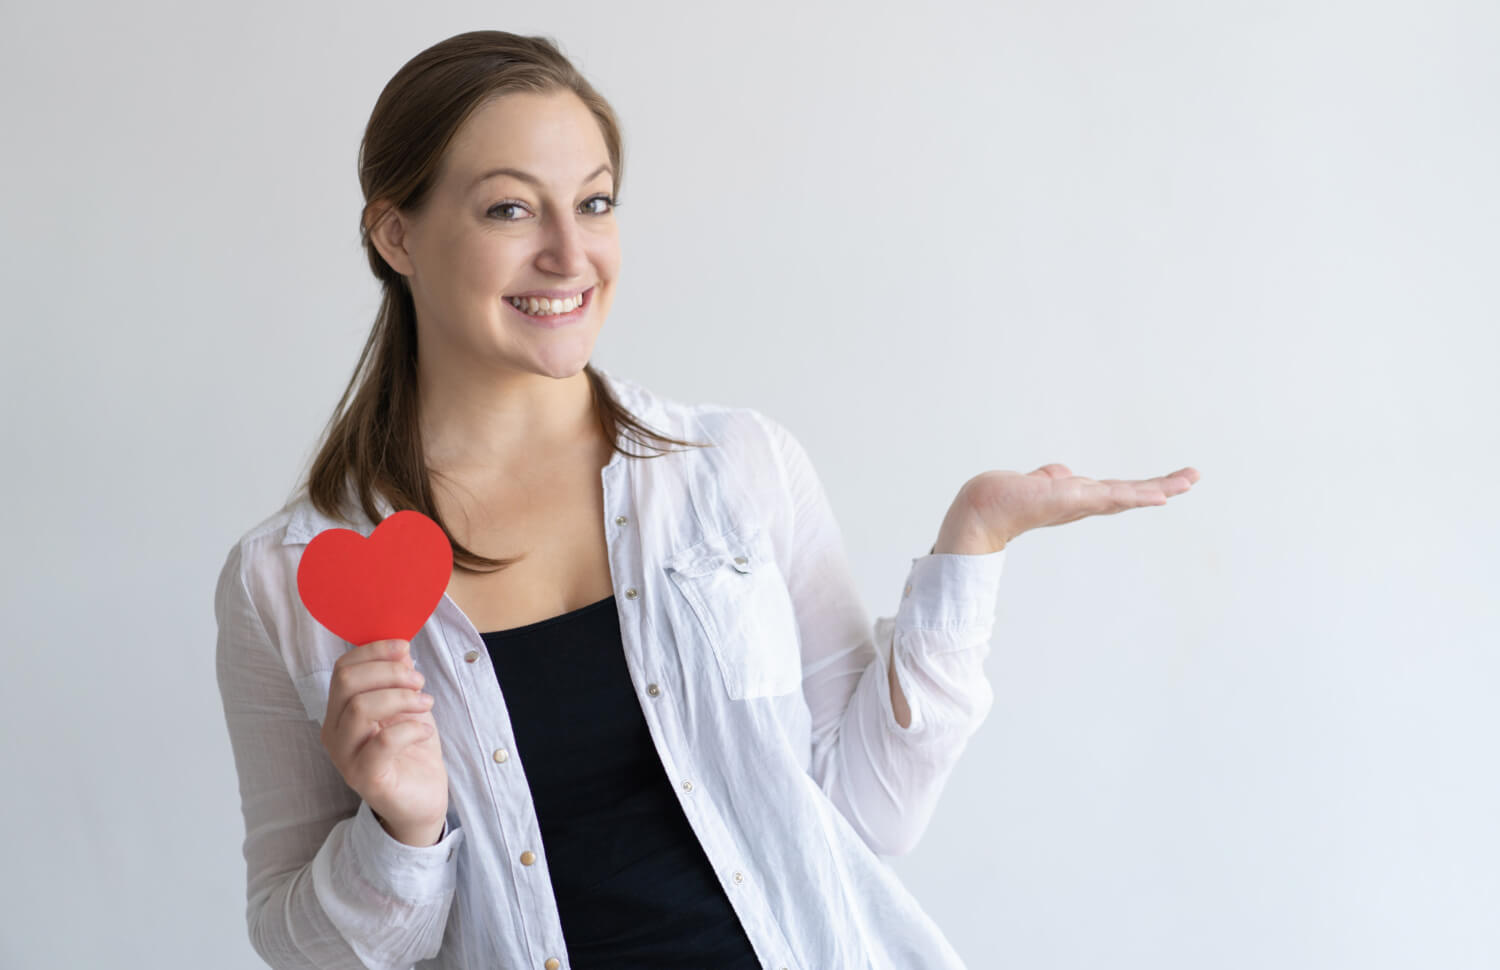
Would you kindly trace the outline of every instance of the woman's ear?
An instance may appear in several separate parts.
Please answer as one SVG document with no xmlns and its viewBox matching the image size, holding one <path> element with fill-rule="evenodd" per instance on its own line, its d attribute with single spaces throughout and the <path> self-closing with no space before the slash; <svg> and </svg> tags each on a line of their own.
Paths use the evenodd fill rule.
<svg viewBox="0 0 1500 970">
<path fill-rule="evenodd" d="M 409 278 L 412 274 L 412 265 L 404 247 L 406 224 L 404 217 L 394 205 L 384 201 L 380 201 L 371 206 L 367 220 L 370 230 L 371 241 L 387 264 L 398 273 Z"/>
</svg>

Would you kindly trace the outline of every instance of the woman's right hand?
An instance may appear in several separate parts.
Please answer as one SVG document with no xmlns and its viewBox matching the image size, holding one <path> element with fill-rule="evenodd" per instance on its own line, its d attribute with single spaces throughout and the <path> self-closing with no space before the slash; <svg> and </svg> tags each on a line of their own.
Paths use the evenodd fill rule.
<svg viewBox="0 0 1500 970">
<path fill-rule="evenodd" d="M 391 836 L 404 843 L 424 846 L 434 844 L 442 830 L 448 807 L 448 782 L 436 724 L 430 712 L 432 697 L 420 691 L 423 676 L 414 670 L 407 640 L 381 640 L 351 648 L 335 661 L 321 740 L 346 783 L 365 799 Z"/>
</svg>

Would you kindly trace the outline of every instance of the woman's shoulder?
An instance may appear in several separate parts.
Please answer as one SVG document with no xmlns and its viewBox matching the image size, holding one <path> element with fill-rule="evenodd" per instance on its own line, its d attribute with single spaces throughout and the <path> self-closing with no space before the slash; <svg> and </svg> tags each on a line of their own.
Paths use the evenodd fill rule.
<svg viewBox="0 0 1500 970">
<path fill-rule="evenodd" d="M 262 558 L 280 547 L 304 545 L 317 533 L 329 528 L 346 528 L 368 535 L 376 525 L 361 513 L 349 510 L 349 502 L 336 514 L 329 514 L 316 506 L 304 486 L 281 506 L 241 533 L 232 546 L 248 557 Z"/>
<path fill-rule="evenodd" d="M 351 504 L 347 500 L 340 514 L 330 514 L 315 506 L 304 485 L 281 506 L 241 533 L 229 548 L 220 582 L 221 586 L 228 582 L 230 571 L 237 572 L 240 580 L 252 593 L 278 599 L 295 590 L 295 572 L 305 545 L 318 533 L 330 528 L 346 528 L 368 536 L 376 525 L 361 513 L 347 511 Z"/>
<path fill-rule="evenodd" d="M 327 527 L 352 528 L 366 535 L 374 528 L 360 516 L 350 522 L 330 516 L 316 508 L 304 490 L 242 533 L 229 548 L 219 575 L 215 597 L 216 612 L 221 630 L 221 651 L 245 649 L 247 643 L 261 642 L 277 652 L 293 677 L 307 677 L 311 671 L 330 667 L 345 645 L 316 622 L 302 605 L 297 585 L 297 569 L 308 540 Z"/>
<path fill-rule="evenodd" d="M 262 617 L 278 610 L 278 593 L 286 588 L 288 576 L 295 582 L 296 555 L 285 549 L 293 523 L 305 519 L 307 499 L 295 497 L 242 532 L 230 545 L 221 570 L 218 585 L 219 600 L 247 600 Z"/>
<path fill-rule="evenodd" d="M 655 430 L 672 437 L 711 445 L 720 453 L 739 464 L 762 464 L 775 459 L 775 448 L 784 430 L 782 425 L 755 407 L 722 399 L 707 400 L 672 394 L 614 374 L 596 365 L 596 370 L 605 381 L 611 392 L 626 409 Z"/>
<path fill-rule="evenodd" d="M 235 547 L 242 549 L 279 544 L 279 540 L 283 538 L 291 521 L 299 515 L 299 507 L 307 499 L 294 497 L 279 508 L 264 517 L 258 522 L 243 531 L 234 542 Z"/>
</svg>

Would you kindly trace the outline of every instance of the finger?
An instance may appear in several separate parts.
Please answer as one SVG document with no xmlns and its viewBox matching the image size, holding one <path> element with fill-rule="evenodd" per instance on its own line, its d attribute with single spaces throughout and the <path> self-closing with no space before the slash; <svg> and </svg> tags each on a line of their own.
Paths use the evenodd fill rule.
<svg viewBox="0 0 1500 970">
<path fill-rule="evenodd" d="M 333 716 L 333 727 L 337 729 L 337 721 L 341 711 L 351 699 L 361 693 L 387 688 L 420 689 L 425 683 L 425 677 L 419 672 L 396 660 L 374 659 L 365 662 L 336 666 L 331 679 L 327 709 Z"/>
<path fill-rule="evenodd" d="M 334 730 L 334 748 L 347 762 L 358 758 L 360 749 L 374 736 L 390 726 L 405 720 L 401 715 L 427 713 L 434 703 L 431 695 L 404 688 L 389 689 L 362 692 L 351 699 L 342 712 Z"/>
<path fill-rule="evenodd" d="M 378 731 L 374 731 L 365 739 L 365 743 L 397 724 L 410 721 L 430 725 L 436 729 L 436 722 L 430 710 L 424 711 L 404 711 L 380 720 L 377 724 Z M 360 748 L 356 748 L 352 756 L 357 758 Z"/>
<path fill-rule="evenodd" d="M 352 697 L 334 719 L 334 736 L 344 740 L 335 742 L 347 751 L 356 746 L 349 740 L 365 737 L 378 725 L 400 714 L 410 712 L 424 712 L 432 708 L 433 696 L 422 691 L 405 687 L 394 687 L 362 692 Z"/>
<path fill-rule="evenodd" d="M 1181 494 L 1189 490 L 1197 479 L 1197 471 L 1190 468 L 1183 471 L 1176 472 L 1140 483 L 1155 488 L 1164 499 Z"/>
<path fill-rule="evenodd" d="M 396 686 L 407 686 L 418 687 L 425 683 L 424 675 L 400 662 L 391 660 L 374 660 L 360 664 L 350 665 L 334 670 L 330 683 L 330 695 L 337 691 L 340 697 L 347 698 L 363 691 Z"/>
<path fill-rule="evenodd" d="M 388 724 L 370 737 L 368 741 L 355 756 L 356 771 L 366 766 L 370 757 L 388 757 L 396 750 L 406 745 L 424 740 L 437 731 L 435 724 L 417 719 L 411 719 Z"/>
<path fill-rule="evenodd" d="M 1167 499 L 1160 487 L 1148 482 L 1117 480 L 1105 480 L 1088 485 L 1090 514 L 1115 514 L 1126 509 L 1164 504 Z"/>
<path fill-rule="evenodd" d="M 1194 468 L 1189 466 L 1163 477 L 1164 481 L 1172 483 L 1170 494 L 1180 494 L 1186 491 L 1199 481 L 1201 474 Z"/>
<path fill-rule="evenodd" d="M 408 701 L 393 708 L 382 708 L 378 717 L 355 714 L 342 733 L 336 736 L 335 743 L 345 765 L 359 762 L 360 756 L 371 741 L 399 724 L 409 721 L 432 721 L 432 699 L 425 699 L 414 691 L 408 691 Z"/>
<path fill-rule="evenodd" d="M 429 704 L 429 709 L 425 711 L 405 711 L 383 719 L 379 723 L 385 728 L 397 723 L 408 720 L 414 720 L 426 723 L 436 724 Z"/>
<path fill-rule="evenodd" d="M 1201 476 L 1194 468 L 1188 467 L 1166 475 L 1155 478 L 1143 480 L 1101 480 L 1107 483 L 1138 484 L 1157 485 L 1169 494 L 1179 494 L 1194 485 Z"/>
<path fill-rule="evenodd" d="M 1150 494 L 1154 501 L 1143 504 L 1163 504 L 1154 500 L 1159 495 L 1163 498 L 1174 496 L 1187 491 L 1197 479 L 1197 470 L 1189 468 L 1184 471 L 1191 473 L 1193 477 L 1189 479 L 1183 471 L 1175 472 L 1170 475 L 1144 480 L 1120 480 L 1112 479 L 1100 480 L 1102 484 L 1113 486 L 1128 486 L 1136 489 L 1139 494 Z"/>
<path fill-rule="evenodd" d="M 1055 479 L 1073 477 L 1072 473 L 1067 466 L 1059 463 L 1052 463 L 1041 466 L 1028 474 L 1040 477 L 1046 477 Z"/>
<path fill-rule="evenodd" d="M 346 651 L 335 660 L 335 668 L 344 665 L 367 662 L 371 660 L 382 659 L 402 660 L 412 667 L 409 640 L 387 639 L 375 641 L 354 647 Z"/>
</svg>

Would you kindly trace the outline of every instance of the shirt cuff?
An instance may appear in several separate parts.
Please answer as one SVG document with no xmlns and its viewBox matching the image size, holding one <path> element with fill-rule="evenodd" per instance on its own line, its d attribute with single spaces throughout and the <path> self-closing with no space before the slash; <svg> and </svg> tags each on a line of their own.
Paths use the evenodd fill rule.
<svg viewBox="0 0 1500 970">
<path fill-rule="evenodd" d="M 905 630 L 968 631 L 993 628 L 1000 578 L 1007 548 L 984 554 L 931 554 L 913 558 L 895 620 L 896 628 Z"/>
<path fill-rule="evenodd" d="M 445 819 L 443 834 L 435 845 L 423 847 L 407 845 L 392 837 L 376 818 L 368 802 L 362 799 L 354 820 L 351 836 L 359 867 L 366 879 L 393 897 L 410 900 L 421 900 L 441 896 L 455 889 L 458 863 L 458 848 L 466 837 L 462 826 L 450 830 Z"/>
</svg>

